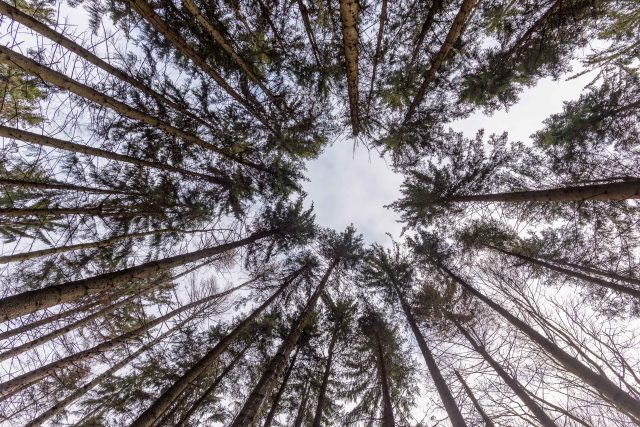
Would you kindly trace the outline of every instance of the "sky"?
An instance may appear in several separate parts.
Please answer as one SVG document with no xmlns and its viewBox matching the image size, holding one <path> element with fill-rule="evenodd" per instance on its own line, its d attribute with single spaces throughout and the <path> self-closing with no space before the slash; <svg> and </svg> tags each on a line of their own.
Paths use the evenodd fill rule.
<svg viewBox="0 0 640 427">
<path fill-rule="evenodd" d="M 398 215 L 393 210 L 384 207 L 399 198 L 402 176 L 393 172 L 386 161 L 373 151 L 369 151 L 361 144 L 355 148 L 352 140 L 345 138 L 336 141 L 322 153 L 320 157 L 307 164 L 307 179 L 303 189 L 308 193 L 307 204 L 313 202 L 317 223 L 321 226 L 342 230 L 352 222 L 368 243 L 376 242 L 387 246 L 391 241 L 385 233 L 389 233 L 397 240 L 402 230 Z M 479 130 L 484 128 L 487 135 L 507 131 L 512 140 L 526 141 L 532 133 L 541 128 L 545 117 L 562 111 L 563 102 L 578 98 L 583 89 L 594 77 L 594 73 L 589 73 L 568 81 L 564 77 L 557 81 L 547 78 L 538 82 L 536 86 L 523 91 L 519 102 L 507 111 L 499 111 L 490 116 L 479 112 L 451 124 L 453 129 L 471 137 Z M 574 71 L 579 69 L 578 63 Z"/>
</svg>

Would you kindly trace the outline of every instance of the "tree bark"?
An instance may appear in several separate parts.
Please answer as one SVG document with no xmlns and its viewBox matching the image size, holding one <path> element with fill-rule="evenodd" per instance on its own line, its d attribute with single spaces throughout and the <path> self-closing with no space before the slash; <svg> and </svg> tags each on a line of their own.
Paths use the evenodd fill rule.
<svg viewBox="0 0 640 427">
<path fill-rule="evenodd" d="M 618 409 L 640 420 L 640 401 L 636 399 L 626 392 L 604 375 L 595 372 L 549 340 L 523 321 L 513 315 L 508 311 L 492 300 L 481 293 L 464 280 L 458 276 L 441 263 L 437 262 L 437 266 L 470 293 L 482 301 L 503 317 L 515 327 L 524 333 L 546 352 L 552 356 L 557 362 L 574 375 L 582 380 L 618 407 Z"/>
<path fill-rule="evenodd" d="M 257 231 L 246 238 L 233 242 L 159 260 L 149 262 L 136 266 L 79 280 L 25 292 L 0 299 L 0 321 L 7 321 L 19 316 L 59 304 L 76 300 L 82 297 L 104 291 L 112 288 L 118 284 L 129 281 L 148 278 L 157 273 L 188 263 L 216 255 L 250 244 L 274 234 L 277 230 Z"/>
<path fill-rule="evenodd" d="M 194 380 L 202 374 L 209 366 L 216 361 L 219 357 L 240 334 L 267 308 L 282 294 L 289 285 L 297 279 L 302 272 L 308 268 L 307 264 L 287 277 L 279 289 L 233 329 L 233 331 L 223 338 L 196 363 L 157 398 L 144 413 L 143 413 L 132 423 L 132 427 L 150 426 L 157 420 Z"/>
<path fill-rule="evenodd" d="M 125 191 L 119 190 L 115 190 L 86 186 L 82 186 L 64 183 L 54 182 L 42 182 L 4 178 L 0 178 L 0 185 L 7 186 L 25 188 L 30 188 L 44 190 L 64 190 L 84 192 L 100 194 L 110 194 L 115 195 L 132 194 Z"/>
<path fill-rule="evenodd" d="M 414 318 L 409 305 L 406 300 L 398 285 L 394 281 L 393 286 L 405 315 L 420 349 L 430 374 L 453 427 L 466 427 L 467 425 L 450 390 L 439 369 L 428 345 Z"/>
<path fill-rule="evenodd" d="M 309 17 L 309 13 L 308 9 L 302 0 L 297 0 L 297 4 L 301 15 L 305 31 L 309 40 L 312 52 L 317 63 L 318 67 L 322 68 L 322 63 L 320 57 L 320 55 L 315 38 Z"/>
<path fill-rule="evenodd" d="M 625 286 L 596 277 L 594 277 L 575 271 L 564 268 L 544 261 L 536 258 L 523 255 L 510 251 L 502 249 L 492 245 L 485 244 L 483 245 L 499 252 L 525 261 L 531 264 L 540 266 L 550 270 L 594 284 L 621 293 L 627 294 L 636 298 L 640 299 L 640 290 Z"/>
<path fill-rule="evenodd" d="M 383 42 L 384 29 L 387 17 L 387 12 L 388 0 L 382 0 L 381 5 L 381 9 L 379 21 L 379 27 L 377 35 L 375 52 L 373 57 L 372 70 L 372 75 L 370 84 L 369 93 L 367 99 L 367 113 L 369 112 L 376 78 L 378 64 L 382 57 L 382 40 Z"/>
<path fill-rule="evenodd" d="M 462 385 L 464 390 L 485 423 L 485 427 L 495 427 L 495 425 L 491 419 L 488 415 L 484 410 L 475 396 L 472 390 L 464 379 L 458 371 L 454 369 L 454 372 L 459 381 Z"/>
<path fill-rule="evenodd" d="M 311 387 L 307 380 L 303 393 L 297 412 L 293 425 L 293 427 L 301 427 L 304 420 L 304 416 L 306 409 Z"/>
<path fill-rule="evenodd" d="M 182 168 L 161 163 L 157 163 L 125 155 L 114 153 L 110 151 L 83 145 L 43 135 L 17 129 L 0 125 L 0 137 L 6 137 L 42 146 L 56 148 L 71 152 L 89 155 L 139 166 L 179 174 L 187 178 L 196 179 L 203 179 L 213 183 L 227 187 L 233 185 L 233 182 L 221 176 L 218 177 L 191 171 Z M 217 172 L 222 175 L 221 171 Z"/>
<path fill-rule="evenodd" d="M 293 325 L 293 329 L 289 333 L 287 337 L 282 343 L 275 354 L 271 359 L 264 370 L 260 379 L 253 389 L 239 413 L 229 427 L 243 427 L 252 426 L 257 422 L 266 397 L 274 382 L 286 364 L 289 355 L 297 343 L 304 329 L 311 319 L 314 309 L 319 298 L 324 289 L 333 270 L 338 262 L 337 258 L 331 263 L 316 289 L 305 306 L 300 315 Z"/>
<path fill-rule="evenodd" d="M 581 270 L 587 273 L 591 273 L 607 277 L 611 279 L 622 281 L 631 284 L 640 286 L 640 279 L 634 278 L 635 277 L 624 276 L 611 271 L 599 269 L 592 266 L 581 264 L 575 263 L 562 259 L 555 259 L 551 257 L 543 255 L 538 255 L 546 260 L 555 264 L 564 265 L 569 267 L 575 269 Z"/>
<path fill-rule="evenodd" d="M 530 396 L 518 381 L 510 376 L 495 359 L 493 359 L 486 349 L 474 340 L 470 333 L 466 331 L 458 321 L 453 320 L 459 331 L 469 342 L 477 353 L 479 353 L 483 358 L 495 371 L 500 377 L 527 407 L 543 427 L 559 427 L 551 418 Z"/>
<path fill-rule="evenodd" d="M 395 422 L 389 387 L 385 357 L 380 338 L 376 330 L 373 331 L 376 341 L 376 358 L 381 390 L 382 390 L 383 404 L 382 423 L 382 427 L 395 427 Z"/>
<path fill-rule="evenodd" d="M 409 70 L 411 70 L 416 61 L 428 32 L 431 28 L 433 24 L 436 13 L 441 9 L 442 5 L 442 0 L 432 0 L 432 2 L 420 32 L 418 36 L 418 39 L 414 47 L 409 64 Z"/>
<path fill-rule="evenodd" d="M 358 44 L 359 40 L 358 27 L 358 21 L 359 7 L 358 0 L 340 0 L 340 15 L 342 24 L 343 40 L 343 44 L 346 67 L 347 82 L 351 122 L 353 135 L 357 136 L 360 130 L 359 115 L 358 67 Z"/>
<path fill-rule="evenodd" d="M 336 326 L 334 328 L 328 349 L 328 354 L 321 385 L 318 395 L 318 400 L 314 418 L 312 423 L 312 427 L 321 427 L 322 416 L 325 403 L 325 398 L 331 371 L 335 345 L 336 345 L 338 337 L 339 328 Z"/>
<path fill-rule="evenodd" d="M 640 199 L 640 180 L 636 179 L 632 181 L 614 183 L 577 186 L 570 186 L 562 188 L 488 194 L 454 196 L 443 199 L 446 202 L 550 202 L 573 201 L 586 201 L 591 200 L 604 201 L 634 199 Z"/>
<path fill-rule="evenodd" d="M 431 63 L 430 67 L 423 73 L 421 85 L 418 90 L 406 113 L 403 125 L 410 122 L 417 109 L 424 99 L 428 86 L 434 79 L 438 71 L 446 59 L 461 34 L 470 14 L 476 5 L 477 0 L 463 0 L 462 4 L 449 30 L 444 43 Z"/>
<path fill-rule="evenodd" d="M 277 408 L 288 383 L 290 377 L 293 371 L 300 348 L 301 347 L 297 347 L 292 357 L 288 367 L 284 374 L 282 381 L 275 395 L 272 400 L 271 408 L 265 420 L 263 427 L 270 427 L 277 412 Z"/>
<path fill-rule="evenodd" d="M 526 32 L 505 52 L 501 56 L 508 58 L 516 51 L 524 45 L 531 37 L 535 32 L 540 30 L 545 24 L 549 17 L 559 10 L 563 0 L 555 0 L 553 4 L 540 16 L 532 26 L 528 28 Z"/>
</svg>

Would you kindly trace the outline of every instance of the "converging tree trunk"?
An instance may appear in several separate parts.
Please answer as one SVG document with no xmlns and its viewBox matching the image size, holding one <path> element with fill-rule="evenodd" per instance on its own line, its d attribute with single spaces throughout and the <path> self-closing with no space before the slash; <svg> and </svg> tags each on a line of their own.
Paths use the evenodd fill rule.
<svg viewBox="0 0 640 427">
<path fill-rule="evenodd" d="M 311 388 L 309 381 L 307 380 L 305 383 L 303 392 L 293 425 L 293 427 L 301 427 L 303 423 Z"/>
<path fill-rule="evenodd" d="M 412 53 L 408 68 L 412 69 L 422 48 L 425 39 L 427 34 L 430 30 L 433 24 L 436 13 L 442 8 L 442 0 L 432 0 L 432 1 L 422 26 Z"/>
<path fill-rule="evenodd" d="M 310 46 L 318 67 L 322 68 L 321 58 L 309 16 L 309 12 L 308 9 L 302 0 L 296 0 L 302 18 L 305 31 L 309 40 Z"/>
<path fill-rule="evenodd" d="M 369 112 L 374 89 L 378 65 L 382 58 L 383 51 L 382 50 L 382 45 L 385 25 L 387 17 L 387 12 L 388 0 L 382 0 L 381 5 L 381 10 L 379 20 L 379 26 L 376 41 L 376 47 L 372 62 L 372 74 L 370 84 L 369 93 L 367 99 L 367 115 Z"/>
<path fill-rule="evenodd" d="M 272 400 L 271 407 L 264 422 L 263 427 L 271 427 L 271 425 L 277 412 L 280 401 L 287 386 L 291 375 L 295 366 L 300 347 L 297 347 L 291 359 L 288 367 L 284 374 L 280 385 L 275 395 Z"/>
<path fill-rule="evenodd" d="M 358 0 L 340 0 L 340 15 L 342 24 L 343 44 L 346 67 L 347 84 L 352 132 L 354 136 L 358 135 L 360 130 L 359 113 L 358 67 L 358 45 L 359 41 L 358 24 L 359 5 Z"/>
<path fill-rule="evenodd" d="M 122 195 L 125 194 L 133 195 L 132 193 L 122 190 L 116 190 L 92 187 L 90 186 L 84 186 L 55 182 L 43 182 L 4 178 L 0 178 L 0 185 L 10 187 L 29 188 L 43 190 L 58 190 L 75 191 L 102 194 Z"/>
<path fill-rule="evenodd" d="M 467 395 L 482 418 L 485 423 L 485 427 L 495 427 L 495 425 L 491 419 L 488 415 L 484 410 L 475 396 L 472 390 L 462 376 L 457 370 L 453 370 L 456 376 L 461 384 Z"/>
<path fill-rule="evenodd" d="M 328 353 L 321 384 L 318 394 L 318 400 L 314 417 L 312 424 L 312 427 L 321 427 L 322 418 L 328 384 L 331 373 L 332 364 L 335 346 L 338 339 L 339 327 L 337 324 L 333 330 L 328 349 Z"/>
<path fill-rule="evenodd" d="M 374 328 L 373 333 L 376 343 L 376 361 L 383 401 L 382 420 L 382 427 L 395 427 L 395 420 L 394 418 L 388 379 L 385 353 L 380 338 L 376 330 Z"/>
</svg>

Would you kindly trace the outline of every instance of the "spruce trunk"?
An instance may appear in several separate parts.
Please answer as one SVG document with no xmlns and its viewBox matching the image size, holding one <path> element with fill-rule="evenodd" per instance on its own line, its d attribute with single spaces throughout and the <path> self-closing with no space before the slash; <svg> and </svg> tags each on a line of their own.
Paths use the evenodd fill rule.
<svg viewBox="0 0 640 427">
<path fill-rule="evenodd" d="M 277 412 L 278 406 L 289 380 L 294 368 L 300 348 L 301 347 L 297 347 L 292 357 L 288 367 L 284 375 L 281 383 L 275 395 L 272 400 L 271 408 L 265 420 L 263 427 L 270 427 Z"/>
<path fill-rule="evenodd" d="M 358 21 L 359 7 L 358 0 L 340 0 L 340 16 L 342 24 L 343 40 L 343 45 L 346 68 L 347 83 L 350 113 L 350 117 L 353 135 L 357 136 L 360 130 L 359 115 L 358 65 L 358 45 L 359 41 L 358 26 Z"/>
<path fill-rule="evenodd" d="M 488 415 L 484 410 L 475 396 L 472 390 L 462 376 L 457 370 L 453 370 L 456 376 L 460 382 L 467 395 L 482 418 L 485 423 L 485 427 L 495 427 L 495 425 L 491 419 Z"/>
<path fill-rule="evenodd" d="M 6 186 L 44 190 L 63 190 L 84 192 L 91 193 L 102 194 L 121 195 L 126 194 L 133 195 L 125 191 L 107 189 L 56 182 L 43 182 L 23 180 L 4 178 L 0 178 L 0 185 Z"/>
<path fill-rule="evenodd" d="M 376 341 L 376 358 L 381 390 L 382 390 L 383 404 L 382 423 L 382 427 L 394 427 L 395 423 L 389 387 L 386 363 L 380 338 L 376 330 L 373 331 Z"/>
<path fill-rule="evenodd" d="M 325 402 L 325 398 L 331 371 L 332 364 L 334 353 L 334 349 L 337 342 L 339 329 L 336 325 L 333 331 L 330 343 L 328 349 L 328 354 L 321 385 L 318 395 L 318 401 L 312 425 L 312 427 L 321 427 L 322 416 Z"/>
<path fill-rule="evenodd" d="M 309 396 L 311 387 L 310 384 L 307 380 L 299 406 L 297 412 L 293 425 L 293 427 L 301 427 L 303 422 Z"/>
</svg>

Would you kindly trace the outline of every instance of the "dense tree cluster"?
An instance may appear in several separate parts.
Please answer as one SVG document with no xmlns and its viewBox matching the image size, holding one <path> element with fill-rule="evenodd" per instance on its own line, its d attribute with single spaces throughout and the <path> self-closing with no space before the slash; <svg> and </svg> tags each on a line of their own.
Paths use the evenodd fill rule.
<svg viewBox="0 0 640 427">
<path fill-rule="evenodd" d="M 154 426 L 477 426 L 640 426 L 640 294 L 639 255 L 640 143 L 640 4 L 635 0 L 209 0 L 0 0 L 0 236 L 2 240 L 0 310 L 0 422 L 7 425 Z M 367 245 L 354 227 L 332 231 L 317 224 L 302 187 L 306 163 L 344 135 L 382 155 L 405 180 L 392 208 L 401 216 L 405 230 L 396 242 Z M 451 123 L 477 112 L 493 113 L 516 104 L 522 91 L 545 78 L 558 79 L 589 72 L 593 81 L 527 141 L 513 141 L 508 134 L 467 136 L 450 128 Z"/>
</svg>

